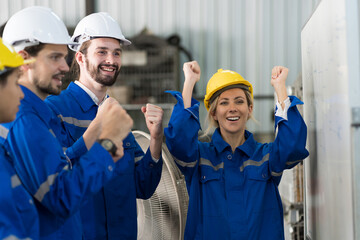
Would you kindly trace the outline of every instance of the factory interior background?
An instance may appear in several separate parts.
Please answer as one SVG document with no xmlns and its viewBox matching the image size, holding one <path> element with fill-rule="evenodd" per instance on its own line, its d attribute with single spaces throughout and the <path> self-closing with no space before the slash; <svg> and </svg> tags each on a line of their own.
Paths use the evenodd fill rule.
<svg viewBox="0 0 360 240">
<path fill-rule="evenodd" d="M 206 112 L 203 102 L 207 81 L 219 68 L 235 70 L 254 85 L 254 116 L 257 121 L 249 121 L 248 128 L 259 142 L 272 141 L 275 136 L 273 119 L 275 99 L 273 88 L 270 83 L 272 66 L 285 65 L 289 70 L 287 85 L 289 94 L 295 95 L 306 103 L 300 110 L 308 127 L 310 157 L 293 169 L 285 173 L 279 188 L 284 205 L 285 239 L 360 239 L 360 209 L 358 202 L 360 192 L 357 174 L 360 154 L 356 148 L 360 142 L 358 130 L 359 118 L 359 60 L 359 1 L 353 0 L 154 0 L 0 0 L 0 24 L 4 24 L 11 15 L 25 7 L 37 5 L 50 7 L 65 23 L 71 34 L 78 22 L 85 16 L 93 12 L 108 12 L 119 24 L 125 37 L 133 42 L 132 46 L 124 47 L 121 71 L 117 83 L 109 89 L 109 94 L 117 99 L 134 119 L 134 130 L 139 130 L 135 135 L 146 148 L 146 125 L 139 107 L 149 102 L 159 105 L 165 110 L 164 128 L 166 127 L 175 101 L 165 90 L 181 90 L 184 78 L 182 67 L 183 63 L 192 60 L 197 60 L 201 68 L 201 79 L 195 88 L 195 98 L 201 102 L 200 115 L 202 129 L 207 129 Z M 162 237 L 153 239 L 180 239 L 186 219 L 187 196 L 184 180 L 170 160 L 166 160 L 166 166 L 162 181 L 156 194 L 151 199 L 138 202 L 139 239 L 147 239 L 147 231 L 159 231 L 153 235 Z M 166 232 L 168 228 L 177 229 L 180 233 Z M 68 74 L 64 87 L 73 79 Z M 173 207 L 162 205 L 166 201 L 173 203 Z M 323 38 L 325 44 L 316 43 Z M 347 152 L 342 155 L 335 152 Z"/>
</svg>

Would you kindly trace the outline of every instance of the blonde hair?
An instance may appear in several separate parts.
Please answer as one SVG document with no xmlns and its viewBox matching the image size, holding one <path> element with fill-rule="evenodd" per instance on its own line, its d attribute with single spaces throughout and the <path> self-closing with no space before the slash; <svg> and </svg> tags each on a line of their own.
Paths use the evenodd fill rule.
<svg viewBox="0 0 360 240">
<path fill-rule="evenodd" d="M 212 114 L 216 112 L 216 108 L 218 103 L 219 97 L 222 94 L 220 93 L 215 99 L 210 102 L 209 111 L 208 109 L 207 118 L 208 126 L 207 128 L 202 135 L 202 137 L 206 136 L 211 134 L 213 130 L 219 127 L 218 121 L 215 120 Z M 251 93 L 246 85 L 241 84 L 241 85 L 237 87 L 243 90 L 245 94 L 248 106 L 249 107 L 254 104 L 253 101 L 253 97 L 252 99 Z M 252 118 L 255 122 L 256 121 L 251 112 L 248 119 Z"/>
</svg>

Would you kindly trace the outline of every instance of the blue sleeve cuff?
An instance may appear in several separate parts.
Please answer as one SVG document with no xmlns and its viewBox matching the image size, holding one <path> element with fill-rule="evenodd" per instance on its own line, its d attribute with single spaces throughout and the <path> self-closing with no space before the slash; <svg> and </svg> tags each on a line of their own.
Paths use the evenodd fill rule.
<svg viewBox="0 0 360 240">
<path fill-rule="evenodd" d="M 177 103 L 174 107 L 173 115 L 180 114 L 181 114 L 182 110 L 184 110 L 190 113 L 197 121 L 200 127 L 199 114 L 199 108 L 200 104 L 196 99 L 192 98 L 190 107 L 186 109 L 184 109 L 184 105 L 182 95 L 180 92 L 176 91 L 166 91 L 166 92 L 171 94 L 176 98 L 177 102 Z M 201 127 L 200 128 L 201 130 Z"/>
<path fill-rule="evenodd" d="M 287 110 L 287 114 L 291 114 L 292 111 L 298 111 L 296 107 L 296 105 L 302 105 L 303 103 L 302 101 L 295 96 L 289 96 L 291 104 L 290 105 L 289 109 Z M 277 129 L 278 124 L 283 121 L 284 121 L 288 120 L 280 116 L 276 116 L 275 114 L 275 129 Z M 277 108 L 276 107 L 275 112 L 277 111 Z"/>
<path fill-rule="evenodd" d="M 172 94 L 177 100 L 178 102 L 178 104 L 180 104 L 184 107 L 182 95 L 181 93 L 177 91 L 173 91 L 169 90 L 170 91 L 166 91 L 164 92 Z M 193 107 L 195 105 L 199 105 L 199 103 L 196 99 L 192 98 L 191 103 L 191 107 Z"/>
<path fill-rule="evenodd" d="M 107 170 L 107 174 L 112 174 L 115 167 L 115 164 L 112 157 L 109 152 L 102 147 L 99 143 L 95 142 L 91 149 L 90 149 L 86 155 L 88 155 L 88 157 L 94 160 L 99 164 L 103 165 Z"/>
<path fill-rule="evenodd" d="M 162 166 L 162 158 L 161 154 L 160 157 L 158 161 L 154 161 L 153 157 L 151 155 L 150 148 L 148 148 L 146 152 L 141 161 L 144 161 L 145 165 L 146 168 L 150 169 L 154 168 L 158 166 Z"/>
<path fill-rule="evenodd" d="M 72 146 L 66 149 L 66 154 L 69 158 L 70 159 L 78 158 L 87 153 L 88 151 L 88 150 L 85 144 L 83 137 L 81 136 Z"/>
</svg>

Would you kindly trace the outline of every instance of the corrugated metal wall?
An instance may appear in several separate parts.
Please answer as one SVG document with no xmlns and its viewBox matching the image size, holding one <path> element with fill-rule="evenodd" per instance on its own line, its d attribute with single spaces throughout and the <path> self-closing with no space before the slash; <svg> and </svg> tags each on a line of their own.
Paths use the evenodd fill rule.
<svg viewBox="0 0 360 240">
<path fill-rule="evenodd" d="M 10 16 L 20 10 L 27 7 L 36 5 L 49 7 L 64 21 L 66 25 L 72 27 L 76 26 L 77 22 L 81 20 L 81 18 L 85 16 L 85 0 L 0 0 L 0 24 L 5 23 Z"/>
<path fill-rule="evenodd" d="M 270 84 L 271 68 L 275 65 L 284 65 L 290 69 L 288 81 L 290 85 L 298 76 L 301 71 L 300 40 L 300 31 L 320 0 L 204 0 L 97 0 L 95 4 L 95 11 L 107 11 L 118 21 L 125 36 L 130 37 L 136 35 L 146 27 L 152 32 L 163 37 L 167 37 L 175 33 L 181 37 L 181 45 L 190 51 L 202 68 L 202 79 L 197 88 L 198 92 L 204 96 L 207 81 L 218 68 L 230 69 L 238 72 L 245 78 L 253 83 L 256 98 L 255 105 L 255 118 L 260 121 L 260 125 L 249 123 L 249 129 L 258 132 L 271 132 L 273 128 L 271 119 L 273 100 L 266 97 L 273 96 L 273 90 Z M 85 14 L 85 0 L 60 0 L 56 1 L 46 0 L 0 0 L 1 4 L 0 13 L 0 20 L 2 24 L 12 14 L 24 7 L 32 5 L 43 5 L 51 7 L 64 21 L 68 26 L 73 27 Z M 186 60 L 185 55 L 181 55 L 181 64 Z M 200 113 L 204 122 L 205 110 Z"/>
<path fill-rule="evenodd" d="M 264 96 L 255 101 L 255 118 L 260 121 L 260 125 L 250 123 L 248 126 L 250 130 L 260 132 L 271 132 L 273 128 L 271 120 L 273 104 L 273 100 L 265 97 L 273 95 L 273 90 L 270 84 L 270 78 L 271 70 L 274 65 L 283 65 L 290 68 L 289 79 L 290 84 L 297 78 L 301 71 L 300 40 L 300 30 L 320 0 L 306 0 L 291 1 L 285 0 L 175 0 L 171 1 L 167 0 L 103 0 L 97 2 L 96 11 L 107 11 L 118 20 L 125 35 L 132 36 L 140 32 L 144 27 L 161 36 L 166 37 L 174 33 L 179 34 L 182 40 L 182 45 L 189 50 L 202 67 L 202 80 L 198 85 L 198 92 L 204 94 L 207 81 L 218 68 L 230 69 L 238 72 L 254 84 L 255 96 Z M 204 122 L 205 111 L 201 111 L 202 118 Z M 181 62 L 186 60 L 184 55 Z"/>
</svg>

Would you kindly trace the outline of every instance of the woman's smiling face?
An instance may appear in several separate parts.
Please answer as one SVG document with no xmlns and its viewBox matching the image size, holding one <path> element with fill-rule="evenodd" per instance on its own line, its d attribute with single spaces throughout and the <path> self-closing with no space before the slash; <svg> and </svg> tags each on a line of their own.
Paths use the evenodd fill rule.
<svg viewBox="0 0 360 240">
<path fill-rule="evenodd" d="M 216 111 L 212 114 L 214 119 L 214 120 L 218 121 L 221 133 L 232 133 L 230 134 L 238 133 L 245 130 L 247 121 L 251 115 L 253 108 L 252 104 L 249 106 L 244 90 L 239 88 L 232 88 L 221 93 L 217 102 Z"/>
</svg>

